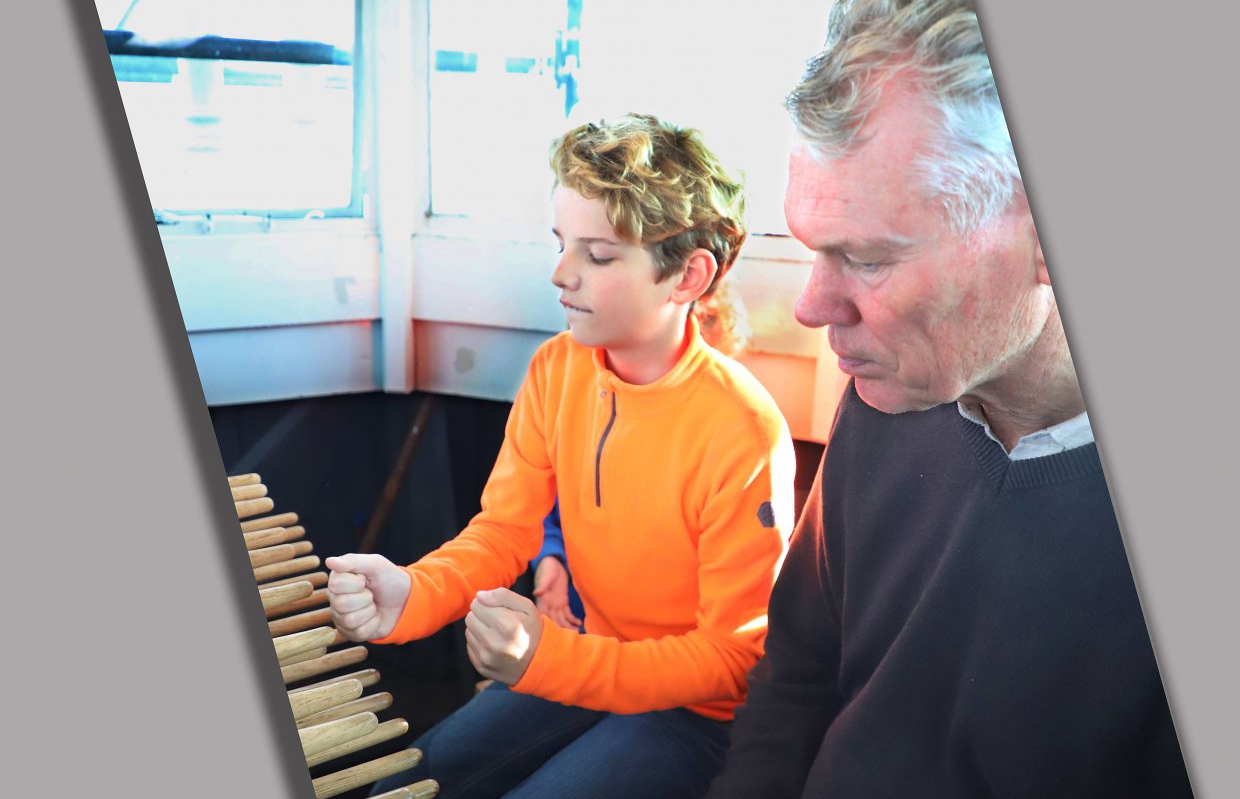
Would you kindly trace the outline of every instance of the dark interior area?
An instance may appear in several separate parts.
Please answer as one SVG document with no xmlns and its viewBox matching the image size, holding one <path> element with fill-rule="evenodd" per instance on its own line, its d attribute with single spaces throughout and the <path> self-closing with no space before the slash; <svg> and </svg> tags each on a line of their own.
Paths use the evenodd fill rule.
<svg viewBox="0 0 1240 799">
<path fill-rule="evenodd" d="M 211 416 L 225 469 L 231 475 L 257 472 L 275 503 L 274 513 L 295 512 L 319 558 L 348 552 L 373 551 L 401 564 L 411 563 L 455 535 L 478 510 L 479 497 L 499 449 L 510 403 L 424 393 L 405 395 L 370 393 L 211 408 Z M 382 751 L 396 751 L 469 699 L 479 678 L 465 654 L 463 622 L 458 622 L 426 639 L 396 646 L 367 645 L 370 653 L 363 667 L 377 669 L 382 676 L 376 689 L 392 693 L 394 703 L 380 718 L 406 718 L 410 734 L 383 746 Z M 797 441 L 797 511 L 803 503 L 822 452 L 821 444 Z M 336 760 L 312 771 L 312 778 L 375 756 L 365 753 Z M 527 572 L 514 589 L 529 596 L 531 577 Z"/>
</svg>

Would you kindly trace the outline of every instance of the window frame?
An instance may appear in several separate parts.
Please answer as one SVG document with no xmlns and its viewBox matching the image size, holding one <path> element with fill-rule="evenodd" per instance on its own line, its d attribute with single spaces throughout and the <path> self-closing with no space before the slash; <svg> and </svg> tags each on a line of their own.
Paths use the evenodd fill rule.
<svg viewBox="0 0 1240 799">
<path fill-rule="evenodd" d="M 320 229 L 323 222 L 344 223 L 347 230 L 374 226 L 367 222 L 369 196 L 374 159 L 370 158 L 371 170 L 363 168 L 362 157 L 370 132 L 369 122 L 373 98 L 367 86 L 369 82 L 367 35 L 363 29 L 365 21 L 365 0 L 353 0 L 353 50 L 351 58 L 353 101 L 350 182 L 350 196 L 348 205 L 326 208 L 309 207 L 282 209 L 231 207 L 203 207 L 171 210 L 157 207 L 152 203 L 152 210 L 162 235 L 185 236 L 219 234 L 278 233 Z M 223 62 L 256 63 L 267 60 L 209 59 Z M 109 63 L 114 55 L 127 55 L 113 53 L 108 49 Z M 109 30 L 101 29 L 105 37 Z M 275 62 L 293 64 L 298 62 Z"/>
<path fill-rule="evenodd" d="M 361 42 L 355 67 L 362 89 L 355 100 L 370 159 L 362 218 L 219 220 L 207 231 L 201 223 L 159 227 L 209 405 L 219 405 L 369 391 L 403 393 L 418 390 L 511 402 L 535 347 L 566 326 L 548 275 L 558 256 L 550 232 L 535 223 L 502 223 L 466 216 L 431 215 L 429 0 L 371 0 L 357 4 Z M 797 437 L 823 441 L 830 423 L 840 378 L 823 335 L 791 323 L 791 304 L 806 278 L 813 255 L 790 236 L 751 235 L 729 279 L 753 313 L 779 317 L 781 327 L 739 358 L 771 391 Z"/>
</svg>

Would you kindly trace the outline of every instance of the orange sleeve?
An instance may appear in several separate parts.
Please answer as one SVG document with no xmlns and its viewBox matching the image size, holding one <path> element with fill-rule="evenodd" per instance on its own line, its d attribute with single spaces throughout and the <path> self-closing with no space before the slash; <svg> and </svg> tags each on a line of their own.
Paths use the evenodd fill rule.
<svg viewBox="0 0 1240 799">
<path fill-rule="evenodd" d="M 465 616 L 477 591 L 511 586 L 540 550 L 543 535 L 542 520 L 554 504 L 555 482 L 545 440 L 542 401 L 547 372 L 542 349 L 534 357 L 508 419 L 502 445 L 481 497 L 481 510 L 458 536 L 406 568 L 412 579 L 409 597 L 393 632 L 374 643 L 401 643 L 431 635 L 447 624 Z"/>
<path fill-rule="evenodd" d="M 568 704 L 620 713 L 635 713 L 725 700 L 742 701 L 746 688 L 746 674 L 762 654 L 769 597 L 793 521 L 793 473 L 795 465 L 791 439 L 781 420 L 768 420 L 755 435 L 727 435 L 703 461 L 716 465 L 696 488 L 706 497 L 700 514 L 697 626 L 684 634 L 627 642 L 603 635 L 579 634 L 544 620 L 541 640 L 531 663 L 513 690 Z M 653 563 L 645 579 L 660 580 L 659 563 Z"/>
</svg>

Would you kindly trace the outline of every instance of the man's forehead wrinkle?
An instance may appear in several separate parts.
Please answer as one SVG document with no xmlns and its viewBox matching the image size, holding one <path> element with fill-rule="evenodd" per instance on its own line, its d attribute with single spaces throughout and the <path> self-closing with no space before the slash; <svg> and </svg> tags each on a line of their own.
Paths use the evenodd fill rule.
<svg viewBox="0 0 1240 799">
<path fill-rule="evenodd" d="M 856 202 L 855 196 L 860 187 L 851 185 L 845 180 L 825 170 L 815 172 L 795 174 L 790 183 L 791 190 L 788 195 L 787 208 L 816 216 L 831 215 L 838 210 L 836 206 L 850 206 Z"/>
<path fill-rule="evenodd" d="M 797 191 L 789 196 L 786 208 L 790 231 L 815 249 L 850 251 L 878 248 L 886 250 L 902 250 L 912 246 L 914 239 L 897 231 L 869 213 L 863 218 L 853 215 L 850 211 L 867 207 L 861 199 L 833 190 L 827 181 L 803 178 L 803 184 L 817 191 Z"/>
<path fill-rule="evenodd" d="M 837 206 L 842 203 L 846 204 L 850 201 L 824 196 L 820 193 L 812 194 L 802 192 L 791 198 L 787 206 L 788 210 L 802 216 L 817 218 L 835 216 L 839 214 Z"/>
</svg>

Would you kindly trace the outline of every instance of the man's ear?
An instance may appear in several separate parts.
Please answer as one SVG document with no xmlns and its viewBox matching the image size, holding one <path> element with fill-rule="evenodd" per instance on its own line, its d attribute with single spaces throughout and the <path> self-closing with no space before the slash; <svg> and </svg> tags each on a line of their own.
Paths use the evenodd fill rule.
<svg viewBox="0 0 1240 799">
<path fill-rule="evenodd" d="M 1035 262 L 1036 274 L 1038 282 L 1043 285 L 1050 286 L 1051 284 L 1049 272 L 1038 235 L 1035 227 L 1033 231 L 1035 250 Z"/>
<path fill-rule="evenodd" d="M 1030 237 L 1033 250 L 1035 278 L 1039 285 L 1051 286 L 1049 272 L 1041 244 L 1027 199 L 1021 191 L 1013 200 L 1011 211 L 1021 215 L 1021 225 L 1026 228 Z"/>
<path fill-rule="evenodd" d="M 710 286 L 718 270 L 718 265 L 714 256 L 710 251 L 700 248 L 691 252 L 686 258 L 684 267 L 671 294 L 671 300 L 679 304 L 688 304 L 698 299 Z"/>
</svg>

